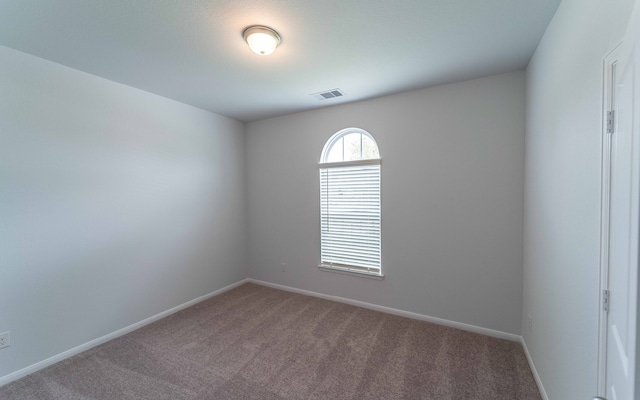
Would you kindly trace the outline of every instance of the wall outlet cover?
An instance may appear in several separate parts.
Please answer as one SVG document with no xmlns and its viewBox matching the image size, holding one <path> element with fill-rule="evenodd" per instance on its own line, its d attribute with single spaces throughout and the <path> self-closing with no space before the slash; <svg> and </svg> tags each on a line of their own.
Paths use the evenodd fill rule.
<svg viewBox="0 0 640 400">
<path fill-rule="evenodd" d="M 0 348 L 2 348 L 9 347 L 10 343 L 10 332 L 3 332 L 5 333 L 0 333 Z"/>
</svg>

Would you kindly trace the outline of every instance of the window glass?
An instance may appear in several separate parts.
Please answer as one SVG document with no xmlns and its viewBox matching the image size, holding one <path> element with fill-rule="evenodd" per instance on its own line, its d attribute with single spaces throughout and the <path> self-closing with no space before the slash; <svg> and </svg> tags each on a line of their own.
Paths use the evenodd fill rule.
<svg viewBox="0 0 640 400">
<path fill-rule="evenodd" d="M 334 143 L 329 152 L 326 162 L 339 162 L 344 160 L 343 152 L 344 150 L 344 142 L 343 138 L 341 138 L 336 142 Z"/>
<path fill-rule="evenodd" d="M 377 145 L 375 143 L 371 138 L 365 135 L 362 135 L 362 159 L 373 159 L 380 158 Z"/>
<path fill-rule="evenodd" d="M 362 160 L 362 148 L 361 144 L 362 140 L 362 134 L 358 133 L 351 133 L 343 136 L 344 146 L 344 161 Z"/>
</svg>

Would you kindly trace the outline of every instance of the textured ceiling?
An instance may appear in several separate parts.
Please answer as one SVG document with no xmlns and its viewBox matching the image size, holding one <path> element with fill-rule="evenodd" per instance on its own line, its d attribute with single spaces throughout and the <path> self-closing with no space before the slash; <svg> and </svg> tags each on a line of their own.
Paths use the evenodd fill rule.
<svg viewBox="0 0 640 400">
<path fill-rule="evenodd" d="M 171 0 L 0 0 L 0 44 L 96 75 L 244 121 L 248 121 L 310 109 L 525 68 L 561 0 Z M 283 42 L 273 55 L 266 57 L 257 56 L 249 50 L 241 35 L 243 28 L 254 24 L 269 25 L 281 34 Z M 320 101 L 310 94 L 334 88 L 343 89 L 344 97 Z"/>
</svg>

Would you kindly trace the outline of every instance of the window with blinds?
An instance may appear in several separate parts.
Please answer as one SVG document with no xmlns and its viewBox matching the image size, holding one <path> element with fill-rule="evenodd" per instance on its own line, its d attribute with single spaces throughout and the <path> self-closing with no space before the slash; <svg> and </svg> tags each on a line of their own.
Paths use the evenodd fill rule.
<svg viewBox="0 0 640 400">
<path fill-rule="evenodd" d="M 323 151 L 320 164 L 321 263 L 321 267 L 350 272 L 377 276 L 381 276 L 380 161 L 379 150 L 373 138 L 368 132 L 355 128 L 351 128 L 339 132 L 329 139 Z"/>
</svg>

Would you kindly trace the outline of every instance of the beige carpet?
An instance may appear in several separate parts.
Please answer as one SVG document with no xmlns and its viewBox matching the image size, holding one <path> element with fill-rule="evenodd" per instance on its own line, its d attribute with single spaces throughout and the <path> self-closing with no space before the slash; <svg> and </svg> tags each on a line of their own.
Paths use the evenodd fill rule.
<svg viewBox="0 0 640 400">
<path fill-rule="evenodd" d="M 253 284 L 245 284 L 228 292 L 0 388 L 0 399 L 102 399 L 107 400 L 148 399 L 195 400 L 218 399 L 416 399 L 458 400 L 473 399 L 502 400 L 541 400 L 520 344 L 302 295 L 276 290 Z"/>
</svg>

